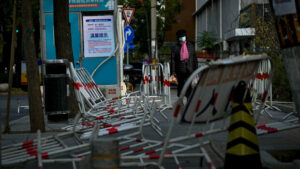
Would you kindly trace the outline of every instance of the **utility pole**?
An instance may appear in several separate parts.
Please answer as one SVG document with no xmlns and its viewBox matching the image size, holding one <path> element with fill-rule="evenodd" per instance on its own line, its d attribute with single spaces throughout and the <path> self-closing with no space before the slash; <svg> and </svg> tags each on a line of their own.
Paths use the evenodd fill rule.
<svg viewBox="0 0 300 169">
<path fill-rule="evenodd" d="M 156 14 L 157 14 L 156 10 L 157 0 L 151 0 L 151 53 L 152 59 L 157 59 L 157 50 L 156 52 L 157 46 L 157 40 L 156 36 L 157 28 L 157 18 Z"/>
<path fill-rule="evenodd" d="M 147 40 L 148 56 L 147 60 L 149 60 L 151 56 L 151 46 L 150 41 L 150 37 L 149 33 L 150 35 L 149 28 L 149 20 L 146 7 L 145 6 L 143 0 L 139 0 L 139 3 L 140 1 L 142 7 L 143 7 L 145 15 L 147 32 Z"/>
</svg>

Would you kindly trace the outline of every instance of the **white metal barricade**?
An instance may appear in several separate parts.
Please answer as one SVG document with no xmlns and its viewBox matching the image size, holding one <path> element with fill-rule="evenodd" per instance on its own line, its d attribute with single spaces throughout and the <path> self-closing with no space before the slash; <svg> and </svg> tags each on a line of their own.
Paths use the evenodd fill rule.
<svg viewBox="0 0 300 169">
<path fill-rule="evenodd" d="M 87 70 L 83 68 L 78 68 L 80 69 L 76 69 L 76 72 L 78 76 L 80 81 L 82 82 L 84 89 L 88 92 L 91 97 L 92 100 L 96 103 L 103 101 L 107 100 L 106 99 L 97 85 L 91 77 Z"/>
<path fill-rule="evenodd" d="M 170 76 L 170 68 L 169 63 L 164 63 L 164 65 L 160 64 L 162 63 L 158 63 L 156 64 L 144 64 L 142 69 L 143 79 L 143 89 L 144 95 L 149 96 L 156 96 L 163 100 L 162 105 L 164 107 L 170 108 L 172 106 L 171 103 L 170 82 L 169 80 Z"/>
<path fill-rule="evenodd" d="M 265 55 L 258 55 L 215 61 L 200 67 L 190 76 L 183 88 L 174 108 L 173 115 L 165 140 L 160 139 L 156 140 L 145 138 L 142 128 L 147 124 L 152 125 L 154 120 L 153 116 L 157 109 L 157 103 L 148 98 L 143 107 L 145 114 L 139 124 L 138 131 L 125 135 L 116 137 L 120 140 L 121 166 L 141 166 L 152 165 L 163 166 L 165 158 L 173 159 L 178 168 L 184 168 L 180 162 L 179 158 L 194 157 L 199 157 L 204 158 L 210 168 L 215 168 L 214 164 L 203 147 L 205 145 L 211 145 L 207 136 L 221 132 L 226 131 L 228 128 L 226 123 L 220 127 L 213 127 L 213 125 L 207 128 L 202 128 L 195 131 L 192 129 L 196 122 L 210 122 L 227 116 L 226 112 L 230 111 L 231 98 L 232 94 L 231 90 L 239 81 L 243 80 L 251 88 L 251 84 L 257 73 L 257 66 L 260 61 L 268 59 Z M 40 139 L 41 146 L 37 146 L 39 140 L 32 140 L 21 143 L 8 146 L 2 147 L 2 165 L 6 165 L 24 162 L 38 158 L 40 160 L 49 158 L 55 161 L 52 157 L 59 157 L 70 161 L 79 160 L 77 156 L 65 159 L 63 156 L 73 154 L 76 149 L 76 154 L 86 155 L 89 154 L 89 142 L 82 141 L 79 137 L 85 137 L 85 131 L 82 136 L 72 132 L 68 132 L 46 137 Z M 273 133 L 294 128 L 300 126 L 299 120 L 290 116 L 288 117 L 280 118 L 285 120 L 283 121 L 266 124 L 256 126 L 258 135 Z M 109 126 L 104 127 L 97 131 L 96 135 L 112 134 L 133 127 L 133 123 L 125 123 L 120 130 L 121 125 Z M 186 122 L 190 124 L 189 126 L 183 126 L 187 129 L 185 134 L 179 136 L 171 137 L 176 122 Z M 183 98 L 187 89 L 193 80 L 197 75 L 201 77 L 198 82 L 186 104 L 183 104 Z M 67 145 L 63 138 L 74 140 L 72 144 Z M 265 91 L 261 99 L 264 103 L 267 93 Z M 98 128 L 98 122 L 93 126 Z M 93 132 L 88 134 L 92 137 Z M 270 72 L 270 80 L 272 75 Z M 200 149 L 200 151 L 194 152 Z"/>
<path fill-rule="evenodd" d="M 202 145 L 209 144 L 206 136 L 225 131 L 229 128 L 226 123 L 221 127 L 216 128 L 212 125 L 197 132 L 191 131 L 196 122 L 205 122 L 208 124 L 213 120 L 215 120 L 226 117 L 228 112 L 230 112 L 232 92 L 233 87 L 237 85 L 241 80 L 245 81 L 250 88 L 257 73 L 257 67 L 261 61 L 269 59 L 266 55 L 256 55 L 237 58 L 215 61 L 200 67 L 191 75 L 184 86 L 179 98 L 174 109 L 173 117 L 168 132 L 164 141 L 156 141 L 138 138 L 139 139 L 132 139 L 130 143 L 126 140 L 127 145 L 126 145 L 120 149 L 122 157 L 122 165 L 127 166 L 139 166 L 154 165 L 163 166 L 164 158 L 173 158 L 179 169 L 183 167 L 179 163 L 178 157 L 191 157 L 196 156 L 205 158 L 210 168 L 215 168 L 211 160 Z M 257 134 L 259 135 L 271 133 L 294 128 L 300 126 L 298 119 L 293 118 L 282 122 L 278 122 L 257 126 Z M 170 138 L 176 122 L 186 122 L 190 123 L 186 134 L 178 137 Z M 186 104 L 183 104 L 183 98 L 187 89 L 193 80 L 197 75 L 201 77 Z M 190 142 L 193 139 L 198 139 L 202 138 L 201 142 L 193 143 L 188 143 L 184 141 Z M 200 146 L 200 153 L 188 152 Z M 266 92 L 263 93 L 262 100 L 264 103 L 266 96 Z M 131 142 L 139 142 L 135 144 Z M 273 76 L 270 73 L 270 78 Z"/>
<path fill-rule="evenodd" d="M 2 155 L 2 165 L 7 166 L 14 164 L 21 163 L 38 159 L 39 161 L 39 165 L 41 168 L 43 163 L 64 162 L 72 162 L 74 167 L 76 161 L 80 161 L 82 157 L 81 155 L 73 155 L 76 154 L 83 154 L 85 155 L 89 153 L 89 143 L 87 139 L 93 138 L 93 131 L 89 130 L 82 130 L 81 129 L 79 133 L 73 132 L 77 130 L 66 132 L 51 136 L 41 137 L 38 132 L 38 139 L 30 140 L 20 143 L 2 147 L 1 149 Z M 157 109 L 156 102 L 152 101 L 147 105 L 143 106 L 145 112 L 142 117 L 129 118 L 130 120 L 125 123 L 117 124 L 124 119 L 115 119 L 115 123 L 106 124 L 102 124 L 97 122 L 93 124 L 89 122 L 84 123 L 91 128 L 97 129 L 98 127 L 102 128 L 95 133 L 98 136 L 110 135 L 124 131 L 127 131 L 132 129 L 136 129 L 136 132 L 132 132 L 129 134 L 121 136 L 117 136 L 121 139 L 136 136 L 142 136 L 142 127 L 150 126 L 160 135 L 162 135 L 162 131 L 158 125 L 158 120 L 153 116 Z M 98 118 L 99 121 L 103 119 Z M 146 100 L 145 103 L 149 103 Z M 76 127 L 76 124 L 73 125 Z"/>
<path fill-rule="evenodd" d="M 75 91 L 76 97 L 82 113 L 87 114 L 91 116 L 96 116 L 99 111 L 108 109 L 112 109 L 116 107 L 120 107 L 120 105 L 124 108 L 130 109 L 131 108 L 135 108 L 137 105 L 140 98 L 139 93 L 137 92 L 132 93 L 124 97 L 120 98 L 105 99 L 103 95 L 100 90 L 94 82 L 88 72 L 83 68 L 82 68 L 75 70 L 71 62 L 70 65 L 70 71 L 73 82 L 75 89 Z M 89 86 L 91 87 L 86 87 Z"/>
<path fill-rule="evenodd" d="M 61 155 L 59 156 L 67 155 L 73 152 L 78 151 L 87 151 L 89 144 L 82 142 L 77 135 L 71 132 L 61 133 L 56 135 L 43 137 L 39 137 L 38 139 L 30 140 L 24 142 L 2 147 L 2 166 L 9 166 L 13 164 L 21 163 L 33 160 L 36 160 L 38 155 L 38 150 L 42 159 L 48 159 L 52 157 L 50 156 L 57 155 Z M 38 146 L 38 142 L 40 145 L 42 146 Z"/>
<path fill-rule="evenodd" d="M 121 99 L 117 98 L 109 99 L 104 100 L 98 103 L 91 102 L 86 98 L 91 98 L 90 94 L 80 88 L 76 88 L 78 92 L 76 92 L 77 98 L 81 104 L 85 105 L 82 100 L 89 102 L 90 109 L 85 112 L 85 116 L 78 121 L 80 122 L 76 122 L 75 127 L 67 126 L 62 128 L 66 130 L 71 130 L 75 129 L 75 131 L 81 130 L 81 132 L 86 132 L 81 138 L 86 139 L 90 137 L 91 133 L 89 130 L 97 125 L 97 127 L 101 127 L 102 134 L 98 135 L 103 135 L 115 133 L 110 131 L 120 131 L 138 128 L 140 122 L 144 116 L 148 116 L 149 109 L 145 113 L 145 108 L 152 104 L 148 104 L 149 98 L 146 98 L 139 96 L 130 96 L 135 94 L 133 93 Z M 71 74 L 73 77 L 75 83 L 81 83 L 74 69 L 71 64 Z M 154 128 L 159 132 L 160 128 L 155 124 L 151 120 L 151 124 L 156 127 Z M 154 119 L 158 122 L 157 118 L 151 117 L 146 119 L 146 121 L 150 121 L 150 118 Z M 90 78 L 88 74 L 89 73 L 85 73 L 86 78 Z M 126 105 L 123 105 L 123 101 L 125 101 Z M 80 71 L 84 71 L 81 68 Z M 144 98 L 145 101 L 141 101 Z M 87 95 L 87 97 L 84 96 Z"/>
<path fill-rule="evenodd" d="M 261 106 L 262 102 L 260 101 L 256 101 L 256 98 L 263 95 L 267 92 L 268 94 L 266 95 L 265 102 L 263 105 L 264 108 L 263 109 L 261 113 L 261 114 L 265 114 L 271 118 L 275 118 L 269 113 L 270 110 L 283 111 L 275 105 L 278 104 L 284 104 L 282 105 L 288 104 L 293 107 L 293 103 L 291 102 L 274 101 L 273 99 L 272 82 L 270 85 L 268 89 L 267 87 L 268 83 L 270 80 L 271 68 L 272 66 L 270 61 L 266 60 L 267 61 L 262 61 L 259 65 L 257 74 L 253 84 L 254 96 L 253 96 L 256 102 L 257 107 Z M 288 116 L 297 113 L 293 111 L 291 112 L 289 112 Z M 285 119 L 280 119 L 283 120 Z"/>
</svg>

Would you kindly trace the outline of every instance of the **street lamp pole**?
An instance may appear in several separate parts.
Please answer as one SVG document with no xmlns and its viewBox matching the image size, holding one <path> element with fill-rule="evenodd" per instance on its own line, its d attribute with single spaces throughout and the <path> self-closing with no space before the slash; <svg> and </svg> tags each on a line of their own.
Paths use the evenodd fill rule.
<svg viewBox="0 0 300 169">
<path fill-rule="evenodd" d="M 147 38 L 147 42 L 148 54 L 148 58 L 146 59 L 150 59 L 151 53 L 150 37 L 149 26 L 149 22 L 148 13 L 143 1 L 144 0 L 138 0 L 141 4 L 141 5 L 143 8 L 145 15 L 146 22 Z"/>
<path fill-rule="evenodd" d="M 151 0 L 151 53 L 152 59 L 156 58 L 157 60 L 156 56 L 157 57 L 156 53 L 157 51 L 156 52 L 157 41 L 156 37 L 157 27 L 157 23 L 156 10 L 157 0 Z"/>
</svg>

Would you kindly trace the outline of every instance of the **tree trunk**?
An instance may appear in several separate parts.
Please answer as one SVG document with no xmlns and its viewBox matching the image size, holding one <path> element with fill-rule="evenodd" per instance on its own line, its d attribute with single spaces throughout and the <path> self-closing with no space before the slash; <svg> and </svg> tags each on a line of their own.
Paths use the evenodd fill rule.
<svg viewBox="0 0 300 169">
<path fill-rule="evenodd" d="M 5 128 L 4 132 L 7 133 L 10 131 L 9 121 L 10 113 L 11 94 L 12 85 L 13 81 L 13 70 L 14 60 L 15 50 L 16 34 L 15 29 L 16 31 L 16 9 L 17 1 L 15 0 L 14 1 L 13 19 L 12 32 L 11 48 L 10 59 L 9 74 L 8 87 L 7 104 L 7 110 L 6 115 Z"/>
<path fill-rule="evenodd" d="M 41 95 L 40 87 L 40 83 L 38 71 L 38 66 L 37 61 L 35 44 L 34 37 L 34 31 L 32 13 L 32 4 L 31 0 L 23 0 L 22 11 L 22 37 L 26 63 L 28 84 L 28 93 L 29 107 L 30 121 L 31 131 L 36 132 L 39 128 L 41 131 L 45 131 L 44 115 L 43 113 Z"/>
<path fill-rule="evenodd" d="M 74 63 L 72 48 L 71 37 L 71 32 L 69 20 L 69 0 L 55 0 L 53 1 L 54 11 L 54 25 L 55 41 L 56 53 L 57 59 L 66 59 L 70 62 Z M 79 110 L 78 107 L 75 95 L 74 87 L 73 86 L 71 80 L 69 80 L 70 97 L 70 117 L 74 117 Z"/>
</svg>

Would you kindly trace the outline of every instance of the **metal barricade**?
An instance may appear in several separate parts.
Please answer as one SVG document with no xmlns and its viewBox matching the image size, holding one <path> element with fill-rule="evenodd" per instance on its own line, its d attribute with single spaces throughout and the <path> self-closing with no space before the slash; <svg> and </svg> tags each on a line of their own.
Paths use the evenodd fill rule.
<svg viewBox="0 0 300 169">
<path fill-rule="evenodd" d="M 91 97 L 92 100 L 96 103 L 98 103 L 102 101 L 105 101 L 106 99 L 101 91 L 96 84 L 87 70 L 83 68 L 78 68 L 80 69 L 76 69 L 76 72 L 80 81 L 81 81 L 83 85 L 85 90 L 88 92 Z"/>
<path fill-rule="evenodd" d="M 172 158 L 178 167 L 181 168 L 179 158 L 194 157 L 204 158 L 211 169 L 215 168 L 214 164 L 203 147 L 203 145 L 209 144 L 211 140 L 207 136 L 228 130 L 227 123 L 220 126 L 216 126 L 212 125 L 203 130 L 196 126 L 198 130 L 191 130 L 194 125 L 199 124 L 194 122 L 208 122 L 223 117 L 228 110 L 227 107 L 233 104 L 231 98 L 232 94 L 230 90 L 241 80 L 246 81 L 248 88 L 253 81 L 258 62 L 269 58 L 263 55 L 262 56 L 250 56 L 246 58 L 237 58 L 220 61 L 216 61 L 199 68 L 193 73 L 184 86 L 179 98 L 176 102 L 168 132 L 164 141 L 162 139 L 154 140 L 143 137 L 142 127 L 148 122 L 154 120 L 153 115 L 157 110 L 155 101 L 148 102 L 152 99 L 147 98 L 143 107 L 145 112 L 150 112 L 148 116 L 143 116 L 143 120 L 141 120 L 140 127 L 138 132 L 132 132 L 116 138 L 120 141 L 121 166 L 127 167 L 134 166 L 139 166 L 156 165 L 160 167 L 163 165 L 164 158 Z M 89 147 L 91 142 L 85 142 L 80 139 L 89 133 L 81 133 L 81 135 L 71 132 L 65 132 L 53 136 L 41 137 L 38 134 L 38 139 L 2 147 L 2 165 L 6 166 L 9 165 L 34 160 L 38 158 L 40 168 L 43 163 L 48 163 L 56 161 L 61 161 L 70 162 L 79 161 L 81 157 L 91 153 Z M 260 135 L 278 132 L 279 131 L 300 127 L 299 119 L 295 118 L 289 118 L 284 121 L 256 126 L 257 134 Z M 117 128 L 121 126 L 114 126 L 101 130 L 95 130 L 94 134 L 99 136 L 116 133 L 134 127 L 133 123 L 128 123 L 122 128 Z M 200 79 L 193 90 L 193 94 L 190 100 L 185 104 L 183 104 L 183 98 L 189 86 L 196 75 L 200 75 Z M 188 130 L 185 134 L 179 133 L 174 138 L 171 131 L 175 130 L 176 121 L 179 121 L 191 124 L 182 126 Z M 67 153 L 72 158 L 62 159 L 53 159 L 53 157 L 63 157 Z M 214 117 L 202 116 L 206 114 L 210 115 L 214 113 Z M 191 139 L 195 139 L 198 142 L 190 143 Z M 71 139 L 72 143 L 65 143 Z M 211 94 L 214 97 L 207 97 Z M 209 95 L 202 95 L 206 93 Z"/>
<path fill-rule="evenodd" d="M 144 64 L 142 69 L 143 79 L 143 89 L 145 96 L 157 96 L 162 98 L 164 106 L 165 105 L 171 106 L 171 102 L 170 81 L 169 82 L 170 75 L 170 68 L 169 63 L 164 63 L 164 65 L 160 63 L 156 63 L 158 64 Z"/>
</svg>

